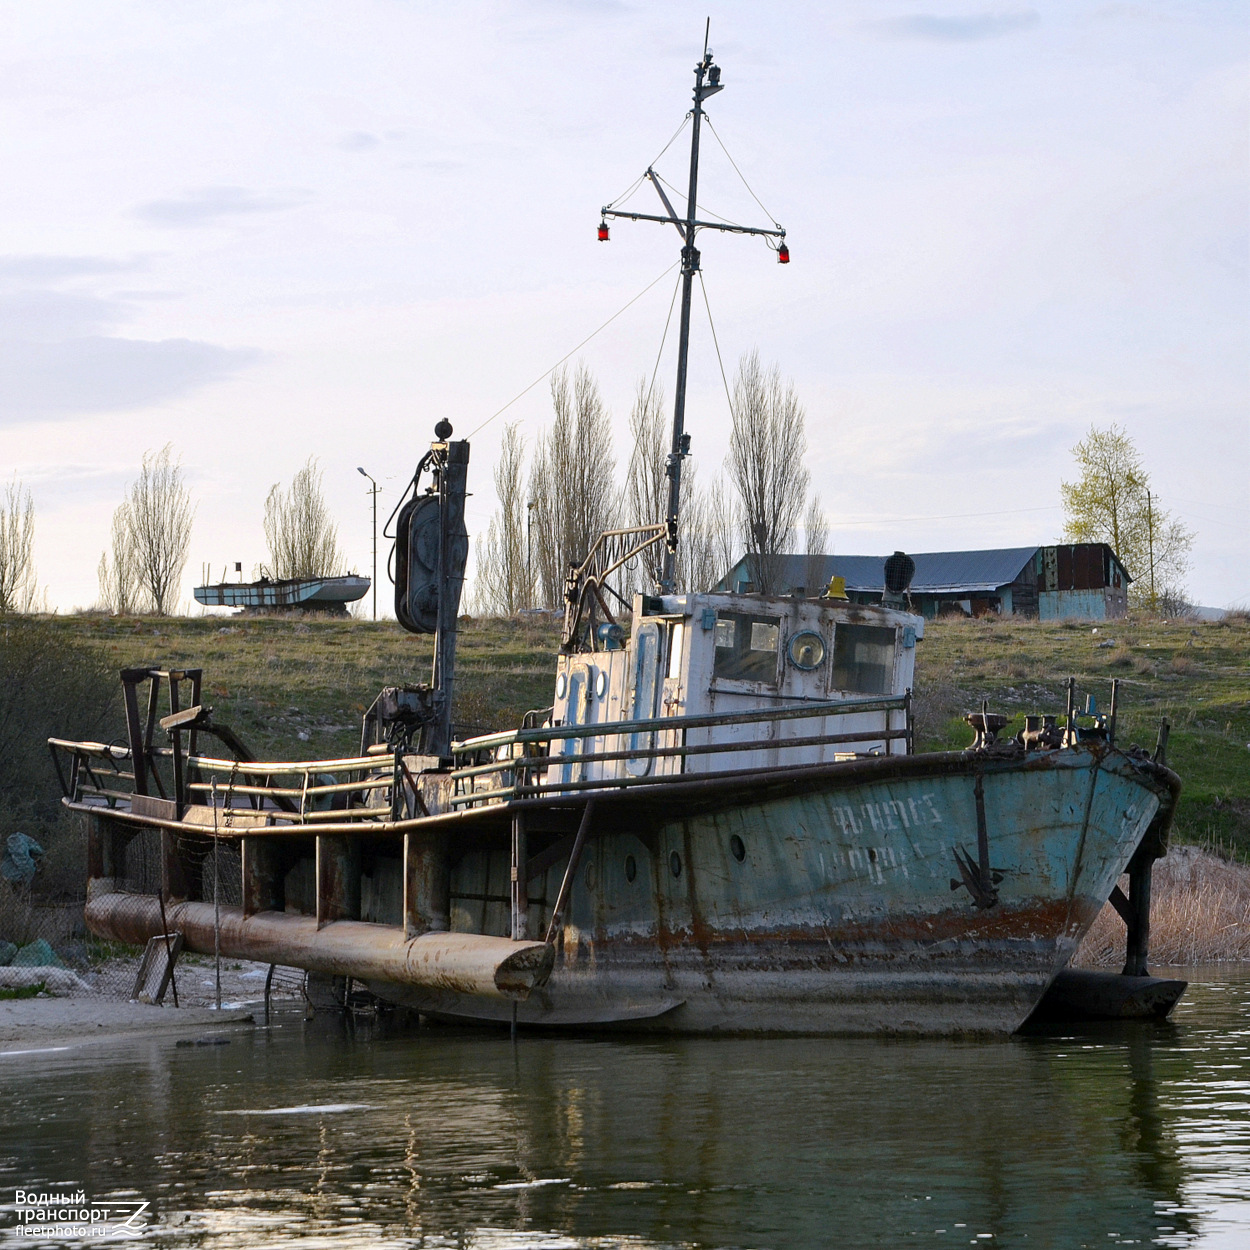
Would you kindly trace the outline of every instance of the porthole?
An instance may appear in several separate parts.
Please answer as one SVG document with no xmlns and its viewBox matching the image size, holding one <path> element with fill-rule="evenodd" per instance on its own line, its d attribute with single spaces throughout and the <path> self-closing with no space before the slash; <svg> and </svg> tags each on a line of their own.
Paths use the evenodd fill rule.
<svg viewBox="0 0 1250 1250">
<path fill-rule="evenodd" d="M 606 671 L 600 670 L 596 678 L 594 690 L 597 698 L 601 700 L 606 696 L 608 685 L 608 675 Z"/>
<path fill-rule="evenodd" d="M 556 688 L 556 699 L 563 699 L 567 692 L 567 677 L 565 673 L 561 672 L 557 677 Z"/>
<path fill-rule="evenodd" d="M 735 834 L 731 836 L 729 845 L 733 856 L 739 863 L 743 862 L 745 858 L 745 847 L 742 839 L 739 835 Z"/>
<path fill-rule="evenodd" d="M 596 877 L 595 864 L 593 859 L 587 859 L 584 869 L 584 881 L 586 889 L 593 891 L 596 885 Z"/>
<path fill-rule="evenodd" d="M 682 870 L 682 861 L 679 852 L 673 851 L 670 856 L 670 868 L 672 875 L 676 878 L 680 877 Z"/>
<path fill-rule="evenodd" d="M 824 640 L 818 633 L 811 631 L 801 631 L 790 638 L 787 651 L 790 662 L 797 668 L 803 671 L 813 671 L 823 664 L 826 653 L 826 646 Z"/>
<path fill-rule="evenodd" d="M 626 856 L 625 863 L 625 874 L 627 881 L 631 883 L 635 881 L 637 874 L 637 866 L 635 857 L 631 854 Z"/>
</svg>

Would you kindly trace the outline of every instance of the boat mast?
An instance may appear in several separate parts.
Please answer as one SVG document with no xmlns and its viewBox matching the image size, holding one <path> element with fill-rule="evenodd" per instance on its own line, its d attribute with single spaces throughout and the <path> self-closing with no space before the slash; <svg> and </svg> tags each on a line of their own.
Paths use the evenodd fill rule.
<svg viewBox="0 0 1250 1250">
<path fill-rule="evenodd" d="M 700 254 L 694 243 L 698 229 L 762 236 L 779 241 L 774 247 L 780 263 L 789 263 L 789 252 L 785 242 L 786 231 L 775 222 L 775 230 L 697 220 L 698 163 L 703 101 L 723 89 L 720 68 L 712 63 L 712 52 L 707 45 L 709 18 L 702 59 L 696 66 L 687 203 L 684 217 L 677 214 L 654 170 L 648 167 L 645 175 L 653 183 L 666 211 L 664 217 L 606 205 L 601 211 L 599 241 L 609 240 L 607 218 L 625 218 L 673 224 L 682 239 L 681 258 L 682 290 L 676 386 L 671 447 L 665 470 L 669 482 L 665 529 L 666 550 L 659 587 L 662 593 L 672 593 L 676 583 L 675 574 L 682 460 L 689 454 L 689 438 L 684 429 L 691 305 L 694 278 L 700 269 Z"/>
<path fill-rule="evenodd" d="M 681 252 L 682 294 L 676 383 L 671 447 L 666 466 L 666 474 L 669 480 L 668 503 L 666 518 L 666 549 L 660 588 L 663 593 L 672 593 L 675 588 L 675 563 L 678 540 L 678 524 L 682 460 L 689 452 L 689 436 L 684 433 L 684 425 L 691 307 L 693 280 L 700 267 L 700 254 L 695 245 L 699 146 L 703 99 L 724 89 L 719 81 L 720 69 L 712 64 L 712 55 L 707 46 L 709 19 L 703 56 L 695 69 L 694 100 L 686 218 L 681 233 L 683 244 Z M 660 184 L 649 169 L 653 182 L 659 190 Z"/>
</svg>

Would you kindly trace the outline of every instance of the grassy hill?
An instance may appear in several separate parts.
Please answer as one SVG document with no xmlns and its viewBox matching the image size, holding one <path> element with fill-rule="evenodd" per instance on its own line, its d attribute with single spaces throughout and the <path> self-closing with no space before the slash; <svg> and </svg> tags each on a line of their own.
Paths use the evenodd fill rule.
<svg viewBox="0 0 1250 1250">
<path fill-rule="evenodd" d="M 1160 717 L 1172 723 L 1168 760 L 1186 782 L 1175 834 L 1178 840 L 1226 848 L 1250 862 L 1250 619 L 1201 622 L 1133 619 L 1099 625 L 990 619 L 930 623 L 918 651 L 916 689 L 920 749 L 962 749 L 972 737 L 961 716 L 988 700 L 992 709 L 1013 715 L 1012 733 L 1027 712 L 1063 712 L 1069 675 L 1106 710 L 1113 677 L 1121 680 L 1119 741 L 1153 748 Z M 204 668 L 206 702 L 263 756 L 298 759 L 352 753 L 358 748 L 361 714 L 383 684 L 429 680 L 431 640 L 407 636 L 392 622 L 254 617 L 114 618 L 83 616 L 47 618 L 47 629 L 82 646 L 111 668 L 142 665 Z M 518 724 L 524 711 L 550 703 L 558 625 L 552 621 L 490 621 L 466 622 L 460 639 L 455 715 L 458 735 Z"/>
</svg>

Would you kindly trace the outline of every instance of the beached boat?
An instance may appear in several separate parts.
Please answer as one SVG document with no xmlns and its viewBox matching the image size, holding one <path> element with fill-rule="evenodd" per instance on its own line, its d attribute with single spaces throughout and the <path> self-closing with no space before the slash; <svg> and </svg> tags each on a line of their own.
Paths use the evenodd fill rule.
<svg viewBox="0 0 1250 1250">
<path fill-rule="evenodd" d="M 1066 719 L 1033 717 L 1013 740 L 997 740 L 1006 720 L 983 708 L 968 717 L 974 743 L 964 752 L 916 753 L 911 699 L 924 618 L 906 611 L 907 557 L 887 561 L 882 605 L 853 605 L 832 588 L 819 597 L 678 593 L 674 587 L 691 280 L 699 265 L 695 208 L 700 102 L 722 84 L 708 52 L 697 67 L 687 215 L 655 216 L 682 234 L 684 297 L 668 513 L 662 524 L 604 534 L 568 579 L 563 637 L 549 707 L 529 715 L 520 727 L 453 743 L 450 735 L 456 624 L 466 548 L 463 513 L 469 447 L 442 421 L 396 520 L 396 614 L 408 629 L 436 634 L 431 684 L 384 689 L 366 714 L 359 755 L 342 760 L 258 761 L 203 703 L 200 671 L 125 670 L 128 747 L 55 740 L 68 805 L 86 816 L 89 832 L 89 928 L 100 936 L 137 943 L 176 930 L 190 949 L 283 964 L 365 983 L 379 996 L 441 1018 L 561 1027 L 611 1026 L 706 1031 L 829 1032 L 1014 1031 L 1032 1014 L 1108 898 L 1117 903 L 1128 929 L 1126 973 L 1145 975 L 1151 863 L 1164 852 L 1180 780 L 1164 766 L 1165 732 L 1154 756 L 1116 746 L 1116 694 L 1108 717 L 1078 716 L 1071 684 Z M 661 555 L 657 593 L 633 595 L 627 617 L 609 606 L 620 571 Z M 238 898 L 221 900 L 221 848 L 240 874 Z M 759 230 L 788 258 L 782 230 Z M 226 750 L 200 749 L 211 734 Z"/>
<path fill-rule="evenodd" d="M 298 609 L 345 614 L 348 604 L 363 599 L 372 584 L 369 578 L 352 574 L 343 576 L 318 578 L 263 579 L 253 582 L 225 582 L 196 586 L 193 591 L 195 600 L 202 605 L 240 608 L 255 611 L 282 611 Z"/>
</svg>

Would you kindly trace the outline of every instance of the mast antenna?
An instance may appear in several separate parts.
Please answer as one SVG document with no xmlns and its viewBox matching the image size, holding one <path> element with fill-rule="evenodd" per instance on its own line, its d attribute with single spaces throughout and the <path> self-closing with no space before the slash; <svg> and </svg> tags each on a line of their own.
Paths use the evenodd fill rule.
<svg viewBox="0 0 1250 1250">
<path fill-rule="evenodd" d="M 721 68 L 714 64 L 708 44 L 711 17 L 707 18 L 703 56 L 695 68 L 694 104 L 691 113 L 691 145 L 686 212 L 680 216 L 667 196 L 656 172 L 649 167 L 644 176 L 653 183 L 666 214 L 649 214 L 603 206 L 598 236 L 601 241 L 609 241 L 608 218 L 624 218 L 673 224 L 681 239 L 682 293 L 677 372 L 671 446 L 665 469 L 669 484 L 665 529 L 665 554 L 659 588 L 662 593 L 674 592 L 682 461 L 689 455 L 690 437 L 684 430 L 688 355 L 693 281 L 700 268 L 700 251 L 694 246 L 697 232 L 704 229 L 776 239 L 779 263 L 790 262 L 784 228 L 765 229 L 697 219 L 697 193 L 700 134 L 704 100 L 722 90 Z"/>
</svg>

